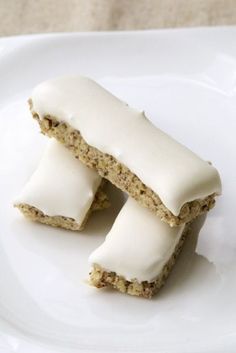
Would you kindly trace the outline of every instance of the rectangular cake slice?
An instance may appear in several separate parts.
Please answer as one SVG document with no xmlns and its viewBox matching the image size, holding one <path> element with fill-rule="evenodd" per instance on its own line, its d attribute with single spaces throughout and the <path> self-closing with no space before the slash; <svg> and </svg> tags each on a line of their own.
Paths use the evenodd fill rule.
<svg viewBox="0 0 236 353">
<path fill-rule="evenodd" d="M 90 275 L 90 280 L 91 284 L 98 288 L 105 287 L 112 287 L 124 293 L 143 297 L 150 298 L 163 286 L 172 268 L 181 249 L 189 229 L 189 224 L 175 227 L 171 227 L 167 224 L 163 222 L 151 211 L 141 206 L 130 197 L 121 210 L 103 244 L 90 255 L 89 261 L 92 267 Z"/>
<path fill-rule="evenodd" d="M 15 202 L 15 206 L 29 219 L 53 226 L 73 230 L 82 230 L 91 211 L 108 207 L 109 203 L 106 195 L 102 190 L 102 178 L 93 170 L 87 167 L 75 158 L 72 153 L 61 144 L 54 139 L 50 139 L 42 157 L 38 167 L 25 186 Z"/>
<path fill-rule="evenodd" d="M 44 82 L 34 89 L 30 101 L 31 111 L 34 117 L 39 122 L 42 132 L 57 139 L 67 147 L 73 151 L 74 155 L 89 167 L 95 169 L 102 177 L 106 178 L 119 188 L 127 193 L 142 205 L 150 209 L 164 221 L 174 226 L 186 223 L 213 207 L 215 202 L 215 196 L 221 193 L 221 182 L 217 170 L 211 165 L 153 125 L 147 118 L 144 113 L 135 110 L 111 94 L 95 82 L 85 77 L 77 76 L 73 77 L 64 77 Z"/>
</svg>

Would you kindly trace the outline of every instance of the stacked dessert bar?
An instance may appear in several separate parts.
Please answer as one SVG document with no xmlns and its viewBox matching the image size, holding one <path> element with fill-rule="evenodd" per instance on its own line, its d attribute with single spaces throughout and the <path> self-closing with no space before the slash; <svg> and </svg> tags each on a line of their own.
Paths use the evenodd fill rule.
<svg viewBox="0 0 236 353">
<path fill-rule="evenodd" d="M 79 76 L 58 78 L 41 83 L 34 89 L 29 102 L 32 115 L 40 125 L 41 130 L 44 134 L 57 140 L 50 143 L 38 168 L 23 191 L 16 204 L 25 215 L 48 224 L 56 225 L 75 230 L 81 229 L 92 209 L 108 207 L 108 199 L 100 187 L 106 179 L 127 194 L 128 198 L 101 246 L 92 253 L 89 259 L 91 265 L 90 282 L 98 288 L 109 286 L 126 293 L 151 298 L 164 283 L 183 245 L 185 239 L 191 228 L 191 223 L 195 218 L 211 209 L 215 203 L 215 197 L 221 193 L 221 183 L 219 174 L 213 165 L 203 160 L 187 148 L 153 125 L 144 114 L 130 107 L 89 78 Z"/>
</svg>

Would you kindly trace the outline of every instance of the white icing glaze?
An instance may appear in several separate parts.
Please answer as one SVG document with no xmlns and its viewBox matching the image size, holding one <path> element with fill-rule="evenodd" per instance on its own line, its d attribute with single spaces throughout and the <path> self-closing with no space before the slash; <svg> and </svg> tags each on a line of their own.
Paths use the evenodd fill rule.
<svg viewBox="0 0 236 353">
<path fill-rule="evenodd" d="M 159 196 L 164 204 L 174 215 L 178 215 L 183 204 L 190 201 L 203 198 L 213 193 L 221 194 L 221 182 L 217 170 L 188 149 L 154 126 L 143 113 L 136 111 L 101 87 L 96 82 L 84 77 L 77 76 L 73 77 L 64 77 L 44 82 L 36 87 L 32 94 L 33 107 L 42 119 L 47 114 L 53 115 L 60 120 L 68 123 L 74 128 L 80 131 L 87 143 L 103 152 L 114 156 L 117 160 L 125 165 Z"/>
<path fill-rule="evenodd" d="M 70 151 L 54 139 L 50 139 L 41 159 L 38 167 L 31 177 L 14 204 L 24 203 L 36 207 L 47 215 L 52 216 L 58 215 L 73 218 L 81 225 L 94 199 L 97 189 L 101 182 L 101 178 L 94 170 L 90 169 L 77 160 Z"/>
<path fill-rule="evenodd" d="M 107 271 L 113 271 L 129 280 L 137 279 L 139 282 L 144 281 L 151 281 L 155 280 L 162 270 L 164 266 L 171 257 L 184 229 L 184 225 L 176 227 L 171 227 L 167 224 L 163 222 L 151 211 L 141 206 L 132 198 L 128 198 L 126 203 L 121 210 L 103 244 L 92 253 L 89 258 L 90 264 L 97 264 Z"/>
</svg>

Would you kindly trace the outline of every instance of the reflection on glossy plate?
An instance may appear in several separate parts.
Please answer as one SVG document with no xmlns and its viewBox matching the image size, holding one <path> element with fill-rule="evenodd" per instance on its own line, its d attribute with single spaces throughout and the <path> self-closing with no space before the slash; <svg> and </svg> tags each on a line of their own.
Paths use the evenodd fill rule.
<svg viewBox="0 0 236 353">
<path fill-rule="evenodd" d="M 0 352 L 34 353 L 75 352 L 163 352 L 167 353 L 216 352 L 236 352 L 236 243 L 234 219 L 235 215 L 236 173 L 235 161 L 236 101 L 236 28 L 206 29 L 156 31 L 131 33 L 47 35 L 0 40 L 0 113 L 1 129 L 0 148 L 1 154 L 0 177 L 0 219 L 1 223 L 0 242 Z M 197 240 L 198 223 L 195 227 L 194 236 L 188 240 L 181 258 L 162 291 L 151 301 L 131 297 L 107 290 L 97 290 L 87 285 L 89 268 L 87 262 L 88 254 L 102 242 L 124 201 L 124 196 L 111 186 L 107 187 L 113 204 L 110 209 L 92 215 L 84 232 L 78 234 L 55 229 L 26 221 L 12 206 L 14 198 L 37 165 L 46 138 L 39 134 L 38 126 L 30 117 L 26 101 L 34 85 L 47 78 L 71 73 L 80 73 L 97 78 L 103 85 L 130 104 L 146 112 L 153 122 L 206 159 L 212 161 L 221 172 L 223 183 L 223 196 L 219 199 L 216 207 L 209 215 Z"/>
</svg>

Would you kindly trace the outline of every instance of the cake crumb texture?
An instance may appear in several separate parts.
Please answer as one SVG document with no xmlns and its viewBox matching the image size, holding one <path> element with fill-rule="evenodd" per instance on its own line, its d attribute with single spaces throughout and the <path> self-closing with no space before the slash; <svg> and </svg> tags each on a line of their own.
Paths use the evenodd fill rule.
<svg viewBox="0 0 236 353">
<path fill-rule="evenodd" d="M 162 271 L 155 281 L 151 282 L 144 281 L 140 283 L 135 279 L 131 281 L 126 280 L 123 276 L 118 275 L 114 272 L 107 271 L 101 267 L 97 264 L 94 264 L 90 273 L 90 284 L 98 288 L 109 287 L 130 295 L 142 297 L 151 299 L 165 283 L 176 261 L 178 256 L 182 249 L 184 243 L 187 236 L 190 231 L 190 225 L 186 225 L 182 235 L 178 243 L 175 248 L 174 252 L 171 257 L 165 265 Z"/>
<path fill-rule="evenodd" d="M 109 207 L 110 203 L 106 194 L 102 191 L 100 186 L 95 196 L 94 200 L 83 221 L 82 224 L 77 223 L 75 219 L 59 215 L 57 216 L 49 216 L 45 214 L 37 208 L 28 204 L 22 203 L 14 205 L 22 212 L 25 217 L 33 221 L 36 221 L 54 227 L 58 227 L 66 229 L 75 231 L 79 231 L 83 230 L 91 212 L 104 209 Z"/>
<path fill-rule="evenodd" d="M 108 180 L 123 191 L 126 192 L 143 206 L 148 208 L 157 214 L 156 215 L 171 226 L 177 226 L 188 222 L 212 208 L 215 203 L 215 194 L 210 195 L 205 198 L 192 201 L 184 204 L 178 216 L 173 215 L 170 210 L 167 209 L 158 196 L 124 165 L 120 163 L 112 156 L 101 152 L 94 147 L 87 144 L 81 135 L 80 132 L 74 129 L 64 122 L 59 122 L 56 118 L 49 115 L 46 116 L 42 119 L 39 118 L 38 114 L 33 111 L 32 102 L 29 101 L 30 106 L 33 117 L 38 121 L 42 132 L 50 137 L 53 137 L 70 149 L 79 160 L 89 167 L 95 169 L 100 175 Z"/>
</svg>

